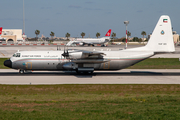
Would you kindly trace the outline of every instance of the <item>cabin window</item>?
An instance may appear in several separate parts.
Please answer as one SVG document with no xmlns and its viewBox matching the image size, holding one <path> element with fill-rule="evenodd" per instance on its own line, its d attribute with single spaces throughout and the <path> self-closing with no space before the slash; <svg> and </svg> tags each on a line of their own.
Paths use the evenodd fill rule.
<svg viewBox="0 0 180 120">
<path fill-rule="evenodd" d="M 20 53 L 17 53 L 16 57 L 20 57 Z"/>
<path fill-rule="evenodd" d="M 15 57 L 20 57 L 20 53 L 16 53 L 12 56 Z"/>
</svg>

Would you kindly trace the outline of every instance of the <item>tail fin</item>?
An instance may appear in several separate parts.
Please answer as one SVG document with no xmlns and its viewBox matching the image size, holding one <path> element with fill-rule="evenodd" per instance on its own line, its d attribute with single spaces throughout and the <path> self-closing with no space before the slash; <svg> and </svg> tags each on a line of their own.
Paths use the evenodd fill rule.
<svg viewBox="0 0 180 120">
<path fill-rule="evenodd" d="M 153 32 L 151 37 L 150 38 L 146 46 L 145 45 L 146 50 L 148 50 L 156 52 L 174 52 L 175 50 L 173 38 L 172 31 L 171 21 L 169 16 L 165 15 L 164 15 L 162 16 L 161 16 Z"/>
<path fill-rule="evenodd" d="M 109 29 L 105 36 L 108 37 L 110 37 L 111 33 L 111 29 Z"/>
<path fill-rule="evenodd" d="M 2 27 L 0 27 L 0 37 L 2 33 Z"/>
</svg>

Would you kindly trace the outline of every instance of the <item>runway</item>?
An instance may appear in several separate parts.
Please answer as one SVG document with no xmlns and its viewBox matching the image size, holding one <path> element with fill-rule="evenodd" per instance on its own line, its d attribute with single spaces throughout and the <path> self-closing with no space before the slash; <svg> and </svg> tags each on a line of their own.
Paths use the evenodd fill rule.
<svg viewBox="0 0 180 120">
<path fill-rule="evenodd" d="M 29 85 L 29 84 L 33 85 L 42 84 L 180 84 L 180 70 L 178 69 L 125 69 L 117 71 L 95 71 L 92 75 L 90 74 L 82 74 L 78 75 L 74 72 L 65 72 L 59 71 L 61 72 L 53 71 L 44 71 L 28 73 L 23 74 L 19 74 L 17 70 L 7 69 L 0 69 L 0 84 L 18 84 L 22 85 L 25 84 Z"/>
</svg>

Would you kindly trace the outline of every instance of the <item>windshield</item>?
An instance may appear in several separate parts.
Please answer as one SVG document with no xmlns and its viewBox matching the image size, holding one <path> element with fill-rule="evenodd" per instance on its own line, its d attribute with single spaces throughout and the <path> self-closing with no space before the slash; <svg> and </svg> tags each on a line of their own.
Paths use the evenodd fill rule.
<svg viewBox="0 0 180 120">
<path fill-rule="evenodd" d="M 20 57 L 20 53 L 16 53 L 12 56 L 15 57 Z"/>
</svg>

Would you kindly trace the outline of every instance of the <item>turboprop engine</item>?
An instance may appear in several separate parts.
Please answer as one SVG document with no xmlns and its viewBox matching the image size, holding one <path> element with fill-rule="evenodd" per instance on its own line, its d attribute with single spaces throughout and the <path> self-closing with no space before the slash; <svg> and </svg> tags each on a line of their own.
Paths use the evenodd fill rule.
<svg viewBox="0 0 180 120">
<path fill-rule="evenodd" d="M 101 55 L 100 54 L 96 54 L 90 55 L 94 52 L 85 51 L 73 50 L 69 50 L 65 51 L 64 49 L 64 53 L 61 55 L 68 59 L 74 60 L 86 58 L 88 57 L 89 58 L 95 58 L 93 59 L 97 58 L 101 58 Z"/>
</svg>

